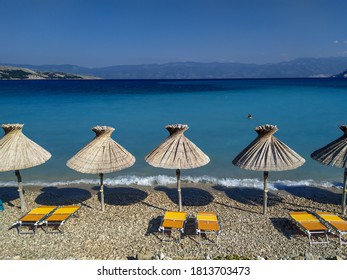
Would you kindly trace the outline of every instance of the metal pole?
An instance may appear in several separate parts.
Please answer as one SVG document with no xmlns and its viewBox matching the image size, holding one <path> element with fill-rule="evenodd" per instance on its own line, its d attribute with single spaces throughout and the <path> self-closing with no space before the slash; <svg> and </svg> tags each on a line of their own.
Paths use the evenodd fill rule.
<svg viewBox="0 0 347 280">
<path fill-rule="evenodd" d="M 24 194 L 23 189 L 22 180 L 19 170 L 15 170 L 15 175 L 17 176 L 18 184 L 18 189 L 20 200 L 21 206 L 21 210 L 24 211 L 26 210 L 26 206 L 24 198 Z"/>
<path fill-rule="evenodd" d="M 177 182 L 178 197 L 179 203 L 179 211 L 182 211 L 182 197 L 181 192 L 180 177 L 180 169 L 178 169 L 176 170 Z"/>
<path fill-rule="evenodd" d="M 104 201 L 104 192 L 103 177 L 103 173 L 101 173 L 99 174 L 100 178 L 100 190 L 101 204 L 101 208 L 103 212 L 105 210 Z"/>
<path fill-rule="evenodd" d="M 347 168 L 345 168 L 344 171 L 344 183 L 343 187 L 342 202 L 342 214 L 345 215 L 346 211 L 346 200 L 347 184 Z"/>
<path fill-rule="evenodd" d="M 267 199 L 268 195 L 267 194 L 268 192 L 267 185 L 268 171 L 264 171 L 264 186 L 263 203 L 263 214 L 265 215 L 267 212 Z"/>
</svg>

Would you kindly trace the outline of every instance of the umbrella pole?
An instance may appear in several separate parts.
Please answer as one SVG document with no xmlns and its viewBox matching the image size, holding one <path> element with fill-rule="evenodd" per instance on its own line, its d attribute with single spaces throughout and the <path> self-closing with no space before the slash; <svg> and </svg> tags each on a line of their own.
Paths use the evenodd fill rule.
<svg viewBox="0 0 347 280">
<path fill-rule="evenodd" d="M 347 184 L 347 168 L 345 168 L 344 173 L 344 183 L 343 187 L 342 202 L 342 214 L 345 215 L 346 209 L 346 200 Z"/>
<path fill-rule="evenodd" d="M 21 210 L 24 211 L 26 210 L 26 206 L 24 198 L 24 194 L 23 189 L 22 180 L 19 170 L 15 170 L 15 174 L 17 178 L 18 182 L 18 189 L 20 200 L 21 206 Z"/>
<path fill-rule="evenodd" d="M 100 178 L 100 190 L 101 204 L 101 208 L 103 212 L 105 210 L 104 201 L 104 192 L 103 177 L 103 173 L 101 173 L 99 174 Z"/>
<path fill-rule="evenodd" d="M 263 203 L 263 214 L 265 215 L 267 212 L 267 199 L 268 195 L 267 194 L 268 192 L 267 185 L 268 171 L 264 171 L 264 186 Z"/>
<path fill-rule="evenodd" d="M 177 182 L 177 189 L 178 193 L 179 207 L 179 211 L 182 211 L 182 197 L 181 192 L 180 177 L 180 169 L 178 169 L 176 170 Z"/>
</svg>

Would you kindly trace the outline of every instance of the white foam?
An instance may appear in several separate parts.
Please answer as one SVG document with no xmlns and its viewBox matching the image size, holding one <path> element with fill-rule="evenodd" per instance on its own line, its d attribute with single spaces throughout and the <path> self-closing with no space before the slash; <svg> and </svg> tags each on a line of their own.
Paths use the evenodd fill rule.
<svg viewBox="0 0 347 280">
<path fill-rule="evenodd" d="M 127 186 L 131 185 L 148 186 L 152 186 L 176 184 L 176 176 L 156 175 L 158 176 L 119 176 L 111 178 L 105 178 L 103 183 L 107 186 L 116 186 L 123 185 Z M 187 176 L 182 176 L 181 179 L 182 183 L 207 184 L 218 185 L 228 187 L 246 187 L 263 189 L 263 181 L 258 179 L 248 178 L 244 179 L 230 178 L 218 178 L 205 175 L 197 177 Z M 293 187 L 298 186 L 306 186 L 341 187 L 338 183 L 322 181 L 323 182 L 318 182 L 311 179 L 305 180 L 284 180 L 268 181 L 268 188 L 273 190 Z M 51 186 L 90 185 L 98 185 L 99 183 L 98 177 L 94 179 L 83 179 L 67 181 L 57 181 L 53 182 L 45 181 L 33 181 L 23 182 L 23 186 L 39 186 L 46 187 Z M 4 182 L 0 181 L 0 187 L 18 186 L 16 181 L 10 181 Z"/>
</svg>

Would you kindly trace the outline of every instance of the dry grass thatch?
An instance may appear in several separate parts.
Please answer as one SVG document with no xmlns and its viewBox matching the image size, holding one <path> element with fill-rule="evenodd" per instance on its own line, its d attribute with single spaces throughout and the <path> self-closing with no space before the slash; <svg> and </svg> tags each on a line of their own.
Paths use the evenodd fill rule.
<svg viewBox="0 0 347 280">
<path fill-rule="evenodd" d="M 167 125 L 165 128 L 169 131 L 170 135 L 165 139 L 163 143 L 158 146 L 148 154 L 145 158 L 146 162 L 155 167 L 165 168 L 170 169 L 187 169 L 196 168 L 205 165 L 210 161 L 209 157 L 205 154 L 193 143 L 182 134 L 189 128 L 187 125 L 177 124 L 174 125 Z"/>
<path fill-rule="evenodd" d="M 96 137 L 67 162 L 67 166 L 81 173 L 94 174 L 101 174 L 115 172 L 129 167 L 133 165 L 135 161 L 135 157 L 111 138 L 111 134 L 116 129 L 106 126 L 96 126 L 91 129 L 96 133 Z"/>
<path fill-rule="evenodd" d="M 311 154 L 311 158 L 312 158 L 325 165 L 329 165 L 341 168 L 346 168 L 347 166 L 347 126 L 345 125 L 338 127 L 344 132 L 343 136 L 342 136 L 328 144 L 322 148 L 315 151 Z"/>
<path fill-rule="evenodd" d="M 294 169 L 304 164 L 305 160 L 290 148 L 275 137 L 273 135 L 278 129 L 275 125 L 265 125 L 256 127 L 255 130 L 258 134 L 258 137 L 252 142 L 233 160 L 233 164 L 243 169 L 261 171 L 281 171 Z"/>
<path fill-rule="evenodd" d="M 335 167 L 344 168 L 344 179 L 342 195 L 342 214 L 345 215 L 346 213 L 346 207 L 347 185 L 347 125 L 343 125 L 339 127 L 344 133 L 341 137 L 333 141 L 322 148 L 317 150 L 311 154 L 311 158 L 316 160 L 325 165 L 330 165 Z"/>
<path fill-rule="evenodd" d="M 4 128 L 5 134 L 0 140 L 0 171 L 3 172 L 3 171 L 20 170 L 36 166 L 44 163 L 51 158 L 51 154 L 40 146 L 25 136 L 22 132 L 23 124 L 4 124 L 0 127 Z"/>
</svg>

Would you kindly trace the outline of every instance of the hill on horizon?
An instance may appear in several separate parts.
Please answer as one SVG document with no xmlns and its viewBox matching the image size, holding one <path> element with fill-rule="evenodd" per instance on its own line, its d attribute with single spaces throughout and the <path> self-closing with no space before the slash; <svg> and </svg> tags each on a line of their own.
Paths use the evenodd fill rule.
<svg viewBox="0 0 347 280">
<path fill-rule="evenodd" d="M 276 63 L 262 64 L 232 63 L 225 63 L 213 62 L 209 63 L 191 62 L 179 62 L 159 64 L 123 65 L 90 68 L 73 65 L 39 65 L 17 64 L 0 64 L 1 65 L 20 67 L 28 68 L 35 71 L 52 72 L 60 72 L 69 73 L 77 75 L 90 76 L 106 79 L 217 79 L 250 78 L 301 78 L 324 77 L 337 77 L 338 74 L 347 70 L 347 57 L 328 57 L 326 58 L 299 58 L 289 61 Z"/>
<path fill-rule="evenodd" d="M 27 68 L 10 66 L 4 66 L 0 65 L 0 80 L 73 80 L 88 79 L 92 79 L 95 77 L 89 77 L 76 74 L 72 74 L 59 71 L 35 71 L 31 69 Z"/>
</svg>

